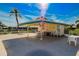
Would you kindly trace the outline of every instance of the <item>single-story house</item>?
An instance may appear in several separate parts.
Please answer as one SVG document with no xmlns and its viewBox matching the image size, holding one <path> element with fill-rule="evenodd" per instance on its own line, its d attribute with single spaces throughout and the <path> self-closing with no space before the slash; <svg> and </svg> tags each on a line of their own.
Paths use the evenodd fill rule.
<svg viewBox="0 0 79 59">
<path fill-rule="evenodd" d="M 29 28 L 29 30 L 33 31 L 38 32 L 42 30 L 44 32 L 50 32 L 56 35 L 63 35 L 64 33 L 64 27 L 70 24 L 60 23 L 57 22 L 46 20 L 41 21 L 43 20 L 32 20 L 34 21 L 24 22 L 26 23 L 21 23 L 20 26 L 25 26 Z M 41 23 L 42 23 L 42 24 L 41 25 Z"/>
</svg>

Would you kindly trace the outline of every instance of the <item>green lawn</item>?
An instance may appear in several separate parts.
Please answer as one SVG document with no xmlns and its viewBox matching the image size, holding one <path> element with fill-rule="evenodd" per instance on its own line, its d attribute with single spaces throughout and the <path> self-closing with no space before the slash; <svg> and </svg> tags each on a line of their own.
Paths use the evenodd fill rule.
<svg viewBox="0 0 79 59">
<path fill-rule="evenodd" d="M 73 29 L 75 30 L 70 30 L 70 34 L 77 35 L 79 35 L 79 29 Z"/>
</svg>

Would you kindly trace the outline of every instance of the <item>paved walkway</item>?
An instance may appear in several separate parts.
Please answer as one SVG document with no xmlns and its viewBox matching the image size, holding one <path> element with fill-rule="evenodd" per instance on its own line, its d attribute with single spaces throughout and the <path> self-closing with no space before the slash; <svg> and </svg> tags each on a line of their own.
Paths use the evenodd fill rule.
<svg viewBox="0 0 79 59">
<path fill-rule="evenodd" d="M 2 41 L 5 40 L 13 39 L 18 38 L 22 38 L 27 37 L 27 34 L 25 33 L 19 34 L 21 33 L 17 34 L 10 34 L 4 35 L 0 35 L 0 56 L 6 56 L 7 54 L 6 50 Z M 37 34 L 31 33 L 29 33 L 29 36 L 35 36 Z"/>
<path fill-rule="evenodd" d="M 0 56 L 7 56 L 7 53 L 5 48 L 1 40 L 0 43 Z"/>
<path fill-rule="evenodd" d="M 76 56 L 79 56 L 79 51 L 78 49 Z"/>
</svg>

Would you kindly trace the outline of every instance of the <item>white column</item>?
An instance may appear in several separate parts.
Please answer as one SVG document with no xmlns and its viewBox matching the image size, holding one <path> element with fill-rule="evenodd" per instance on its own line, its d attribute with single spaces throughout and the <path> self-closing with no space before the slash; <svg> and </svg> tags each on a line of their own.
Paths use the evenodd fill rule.
<svg viewBox="0 0 79 59">
<path fill-rule="evenodd" d="M 40 40 L 43 40 L 43 34 L 41 29 L 41 36 Z"/>
<path fill-rule="evenodd" d="M 42 27 L 41 25 L 41 31 L 40 32 L 41 36 L 40 40 L 43 40 L 43 34 L 42 30 L 43 32 Z"/>
<path fill-rule="evenodd" d="M 27 28 L 27 37 L 29 37 L 29 31 L 28 33 L 29 27 L 28 25 Z"/>
</svg>

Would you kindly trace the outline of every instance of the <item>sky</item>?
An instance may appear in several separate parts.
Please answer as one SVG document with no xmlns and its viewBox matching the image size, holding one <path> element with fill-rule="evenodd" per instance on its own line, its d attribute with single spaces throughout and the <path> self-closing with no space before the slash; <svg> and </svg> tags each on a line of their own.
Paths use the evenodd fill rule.
<svg viewBox="0 0 79 59">
<path fill-rule="evenodd" d="M 14 8 L 16 8 L 18 11 L 21 17 L 18 17 L 19 21 L 19 23 L 27 22 L 30 21 L 34 20 L 38 17 L 40 17 L 41 9 L 40 11 L 41 7 L 39 3 L 0 3 L 0 21 L 4 24 L 8 26 L 16 26 L 16 22 L 14 14 L 11 16 L 9 15 L 11 14 L 10 11 Z M 79 19 L 79 3 L 48 3 L 48 5 L 46 9 L 45 16 L 48 20 L 62 23 L 71 24 L 75 23 L 75 21 Z"/>
</svg>

